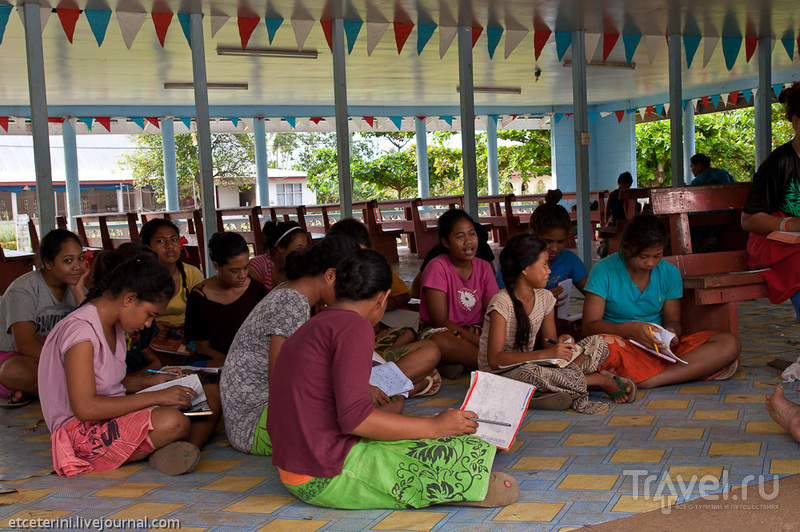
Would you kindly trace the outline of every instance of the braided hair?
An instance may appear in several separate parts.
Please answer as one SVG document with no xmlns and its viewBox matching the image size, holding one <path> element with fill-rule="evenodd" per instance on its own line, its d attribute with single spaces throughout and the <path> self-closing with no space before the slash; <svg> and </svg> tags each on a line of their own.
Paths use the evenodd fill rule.
<svg viewBox="0 0 800 532">
<path fill-rule="evenodd" d="M 171 221 L 166 219 L 156 218 L 150 220 L 143 225 L 140 231 L 140 240 L 142 244 L 149 247 L 154 236 L 158 229 L 165 227 L 172 229 L 180 237 L 180 232 L 178 226 Z M 176 266 L 180 274 L 183 293 L 188 297 L 189 290 L 187 283 L 187 277 L 183 263 L 179 258 L 176 262 Z"/>
<path fill-rule="evenodd" d="M 514 290 L 522 271 L 539 260 L 542 253 L 546 253 L 547 249 L 545 243 L 537 237 L 529 234 L 517 234 L 508 239 L 507 243 L 500 255 L 500 268 L 507 292 L 512 300 L 517 326 L 513 349 L 517 351 L 523 351 L 528 343 L 531 335 L 531 325 L 523 304 L 516 296 Z"/>
</svg>

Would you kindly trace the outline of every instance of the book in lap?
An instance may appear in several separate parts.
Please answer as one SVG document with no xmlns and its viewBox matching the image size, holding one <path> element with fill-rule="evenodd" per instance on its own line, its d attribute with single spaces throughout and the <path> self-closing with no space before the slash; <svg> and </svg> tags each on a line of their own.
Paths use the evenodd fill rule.
<svg viewBox="0 0 800 532">
<path fill-rule="evenodd" d="M 676 335 L 670 331 L 662 328 L 658 325 L 653 323 L 648 323 L 652 328 L 653 336 L 661 342 L 666 347 L 656 349 L 655 343 L 647 344 L 642 344 L 635 340 L 629 338 L 628 341 L 644 350 L 652 355 L 672 363 L 680 362 L 687 365 L 688 363 L 673 353 L 669 346 L 672 340 Z"/>
<path fill-rule="evenodd" d="M 584 352 L 584 348 L 582 346 L 575 344 L 573 348 L 573 354 L 570 360 L 560 359 L 562 358 L 538 359 L 534 359 L 507 365 L 500 365 L 499 370 L 507 370 L 528 363 L 538 365 L 554 367 L 565 368 Z"/>
<path fill-rule="evenodd" d="M 408 398 L 408 394 L 413 388 L 413 383 L 398 367 L 394 362 L 384 362 L 377 365 L 373 366 L 369 382 L 370 385 L 379 388 L 389 397 L 400 395 Z M 381 357 L 377 353 L 373 355 Z"/>
<path fill-rule="evenodd" d="M 181 385 L 192 389 L 197 393 L 197 397 L 192 397 L 192 404 L 190 408 L 177 408 L 183 413 L 188 416 L 197 416 L 210 415 L 213 413 L 207 401 L 206 396 L 199 378 L 195 373 L 184 377 L 169 381 L 146 388 L 136 393 L 150 392 L 157 391 L 174 386 Z"/>
<path fill-rule="evenodd" d="M 769 233 L 767 237 L 768 239 L 785 243 L 792 244 L 800 244 L 800 232 L 778 231 L 774 231 Z"/>
<path fill-rule="evenodd" d="M 535 386 L 490 373 L 478 371 L 473 371 L 471 375 L 471 382 L 464 402 L 460 409 L 474 412 L 478 420 L 478 429 L 475 435 L 503 450 L 507 450 L 512 446 L 528 408 L 529 403 L 535 390 Z"/>
</svg>

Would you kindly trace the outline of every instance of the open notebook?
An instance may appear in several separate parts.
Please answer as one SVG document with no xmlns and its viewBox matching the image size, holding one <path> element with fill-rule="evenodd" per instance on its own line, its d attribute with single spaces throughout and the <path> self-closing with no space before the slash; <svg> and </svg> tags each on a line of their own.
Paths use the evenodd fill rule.
<svg viewBox="0 0 800 532">
<path fill-rule="evenodd" d="M 652 355 L 672 363 L 680 362 L 684 364 L 689 364 L 680 358 L 672 352 L 669 346 L 676 335 L 654 323 L 650 323 L 653 333 L 654 339 L 657 339 L 666 347 L 657 349 L 654 343 L 643 344 L 633 339 L 627 339 L 633 344 L 639 347 Z"/>
<path fill-rule="evenodd" d="M 199 378 L 195 373 L 181 378 L 165 382 L 164 383 L 152 386 L 136 393 L 151 392 L 156 391 L 179 385 L 185 386 L 192 389 L 197 393 L 197 397 L 192 397 L 192 404 L 191 408 L 177 408 L 183 413 L 188 416 L 197 416 L 210 415 L 213 413 L 207 401 L 206 396 Z"/>
</svg>

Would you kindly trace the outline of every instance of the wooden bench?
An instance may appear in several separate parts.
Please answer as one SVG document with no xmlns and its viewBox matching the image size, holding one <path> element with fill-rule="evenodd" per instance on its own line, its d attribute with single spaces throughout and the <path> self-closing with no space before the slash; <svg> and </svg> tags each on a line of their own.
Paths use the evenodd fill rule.
<svg viewBox="0 0 800 532">
<path fill-rule="evenodd" d="M 399 262 L 399 257 L 397 249 L 397 239 L 403 234 L 401 229 L 386 227 L 379 223 L 378 218 L 380 209 L 377 200 L 370 200 L 365 202 L 357 202 L 352 204 L 353 213 L 357 218 L 360 211 L 361 222 L 368 228 L 372 244 L 372 248 L 385 256 L 388 262 Z"/>
<path fill-rule="evenodd" d="M 515 194 L 506 194 L 504 195 L 498 195 L 482 196 L 478 198 L 479 208 L 483 205 L 488 206 L 488 215 L 483 215 L 479 216 L 479 223 L 484 224 L 491 232 L 492 240 L 499 245 L 504 246 L 509 237 L 517 234 L 526 232 L 528 228 L 527 220 L 523 223 L 518 216 L 514 214 L 514 203 L 516 200 Z"/>
<path fill-rule="evenodd" d="M 243 236 L 246 242 L 253 247 L 254 255 L 261 255 L 265 252 L 263 235 L 261 229 L 260 215 L 262 211 L 261 207 L 255 206 L 250 207 L 244 207 L 220 209 L 216 209 L 217 223 L 218 231 L 228 231 L 235 232 Z M 226 222 L 223 218 L 227 216 L 235 218 Z"/>
<path fill-rule="evenodd" d="M 4 250 L 0 245 L 0 294 L 3 294 L 14 280 L 28 272 L 33 271 L 36 255 L 35 253 L 30 253 L 13 250 Z"/>
<path fill-rule="evenodd" d="M 439 198 L 420 198 L 384 201 L 379 202 L 379 216 L 376 222 L 385 230 L 394 230 L 406 235 L 409 251 L 416 254 L 418 258 L 423 259 L 432 248 L 438 244 L 438 232 L 436 224 L 438 217 L 429 216 L 431 207 L 440 207 L 444 205 L 450 208 L 457 204 L 456 196 Z M 391 215 L 383 211 L 391 211 Z"/>
<path fill-rule="evenodd" d="M 186 231 L 181 233 L 187 240 L 187 244 L 184 245 L 181 259 L 187 263 L 193 265 L 201 270 L 205 276 L 210 275 L 206 272 L 205 249 L 205 245 L 203 229 L 202 212 L 199 208 L 197 210 L 149 212 L 141 214 L 143 224 L 152 219 L 157 218 L 166 219 L 175 222 L 179 225 L 186 222 Z"/>
<path fill-rule="evenodd" d="M 127 242 L 139 243 L 138 215 L 132 211 L 125 213 L 104 213 L 73 216 L 77 226 L 78 235 L 84 246 L 101 248 L 105 250 L 112 250 Z M 112 236 L 109 227 L 109 223 L 121 223 L 122 236 Z M 91 236 L 87 233 L 86 226 L 92 224 L 97 224 L 100 232 L 100 237 Z"/>
</svg>

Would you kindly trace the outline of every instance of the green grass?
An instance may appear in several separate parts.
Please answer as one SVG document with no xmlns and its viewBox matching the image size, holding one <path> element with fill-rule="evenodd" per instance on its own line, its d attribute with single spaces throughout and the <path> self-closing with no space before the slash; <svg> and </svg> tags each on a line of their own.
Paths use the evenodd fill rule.
<svg viewBox="0 0 800 532">
<path fill-rule="evenodd" d="M 0 221 L 0 244 L 5 249 L 17 249 L 17 242 L 16 244 L 17 237 L 15 225 L 13 221 Z"/>
</svg>

